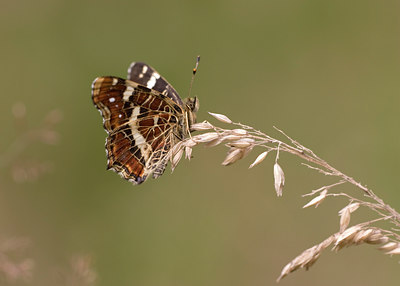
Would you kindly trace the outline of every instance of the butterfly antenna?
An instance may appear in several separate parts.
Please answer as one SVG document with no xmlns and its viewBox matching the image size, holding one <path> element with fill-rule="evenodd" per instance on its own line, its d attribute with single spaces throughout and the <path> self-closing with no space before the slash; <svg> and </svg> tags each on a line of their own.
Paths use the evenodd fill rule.
<svg viewBox="0 0 400 286">
<path fill-rule="evenodd" d="M 191 93 L 194 80 L 196 72 L 197 72 L 199 64 L 200 58 L 200 56 L 197 56 L 195 67 L 194 69 L 193 67 L 193 71 L 190 85 L 189 94 L 189 98 L 191 94 Z"/>
</svg>

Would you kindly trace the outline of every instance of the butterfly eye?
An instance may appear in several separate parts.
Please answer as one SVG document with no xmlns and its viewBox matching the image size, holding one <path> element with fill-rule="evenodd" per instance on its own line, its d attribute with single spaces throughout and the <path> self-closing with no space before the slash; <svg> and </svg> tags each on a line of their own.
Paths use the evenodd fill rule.
<svg viewBox="0 0 400 286">
<path fill-rule="evenodd" d="M 187 98 L 185 99 L 185 103 L 189 109 L 191 111 L 195 113 L 199 110 L 199 99 L 198 101 L 197 97 L 192 97 L 194 98 Z"/>
</svg>

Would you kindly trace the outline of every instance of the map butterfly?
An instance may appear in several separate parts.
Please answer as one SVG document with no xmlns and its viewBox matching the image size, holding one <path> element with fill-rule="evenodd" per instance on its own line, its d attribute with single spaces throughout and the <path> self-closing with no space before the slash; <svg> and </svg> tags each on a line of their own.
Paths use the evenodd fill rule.
<svg viewBox="0 0 400 286">
<path fill-rule="evenodd" d="M 107 168 L 119 173 L 122 177 L 136 184 L 140 184 L 150 177 L 157 178 L 162 175 L 171 157 L 171 151 L 174 146 L 189 136 L 191 131 L 190 127 L 196 120 L 196 113 L 199 107 L 199 100 L 195 97 L 182 100 L 172 86 L 155 70 L 147 64 L 140 62 L 133 62 L 130 66 L 128 72 L 128 79 L 110 76 L 97 77 L 92 84 L 92 99 L 94 104 L 100 112 L 103 118 L 103 124 L 108 136 L 106 140 Z"/>
</svg>

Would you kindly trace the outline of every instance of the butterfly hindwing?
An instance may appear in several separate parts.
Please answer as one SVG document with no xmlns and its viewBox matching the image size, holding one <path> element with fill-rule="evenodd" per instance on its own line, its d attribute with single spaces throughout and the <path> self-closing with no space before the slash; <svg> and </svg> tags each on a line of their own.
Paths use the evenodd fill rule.
<svg viewBox="0 0 400 286">
<path fill-rule="evenodd" d="M 156 90 L 147 88 L 140 83 L 115 77 L 99 77 L 92 83 L 92 98 L 95 105 L 102 114 L 105 131 L 109 134 L 106 143 L 106 148 L 108 160 L 108 168 L 117 172 L 126 179 L 138 184 L 144 182 L 151 173 L 155 178 L 162 174 L 168 162 L 168 152 L 175 143 L 176 138 L 175 134 L 179 128 L 178 124 L 182 119 L 184 111 L 182 107 L 165 95 Z"/>
</svg>

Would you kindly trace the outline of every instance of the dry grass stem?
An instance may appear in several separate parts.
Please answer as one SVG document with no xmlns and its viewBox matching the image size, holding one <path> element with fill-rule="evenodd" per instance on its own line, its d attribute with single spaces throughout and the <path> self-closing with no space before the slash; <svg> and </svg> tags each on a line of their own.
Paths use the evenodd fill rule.
<svg viewBox="0 0 400 286">
<path fill-rule="evenodd" d="M 318 207 L 325 199 L 339 197 L 347 200 L 347 206 L 341 208 L 339 212 L 340 219 L 338 230 L 321 243 L 306 250 L 284 267 L 278 281 L 290 273 L 300 268 L 308 269 L 319 257 L 322 251 L 326 249 L 329 245 L 333 244 L 333 250 L 337 251 L 345 247 L 362 244 L 384 244 L 379 249 L 387 254 L 394 255 L 400 254 L 400 214 L 380 198 L 369 188 L 335 168 L 319 157 L 311 150 L 290 137 L 280 129 L 273 127 L 285 140 L 281 140 L 243 124 L 235 122 L 225 115 L 214 113 L 208 113 L 219 121 L 230 125 L 232 129 L 222 128 L 214 125 L 207 121 L 195 124 L 190 128 L 193 130 L 207 132 L 196 135 L 184 141 L 177 151 L 171 153 L 174 169 L 182 155 L 179 151 L 183 146 L 190 148 L 185 151 L 187 159 L 191 157 L 192 147 L 199 144 L 210 147 L 222 144 L 229 148 L 222 165 L 230 165 L 242 159 L 257 147 L 262 151 L 248 168 L 252 168 L 264 162 L 269 152 L 276 152 L 276 157 L 273 168 L 274 184 L 275 190 L 278 196 L 282 195 L 285 182 L 285 175 L 279 163 L 279 151 L 291 154 L 303 160 L 302 164 L 317 172 L 337 179 L 334 183 L 320 187 L 302 196 L 316 196 L 303 206 L 303 209 L 312 206 Z M 361 207 L 372 211 L 376 218 L 350 227 L 351 216 Z M 359 190 L 355 195 L 341 192 L 340 188 L 345 184 L 350 185 Z M 385 220 L 390 225 L 382 228 L 373 225 Z"/>
<path fill-rule="evenodd" d="M 302 207 L 305 208 L 312 206 L 318 207 L 320 203 L 322 203 L 325 199 L 327 195 L 328 191 L 329 190 L 325 189 L 320 193 L 320 195 L 314 198 L 309 202 L 305 205 Z"/>
</svg>

